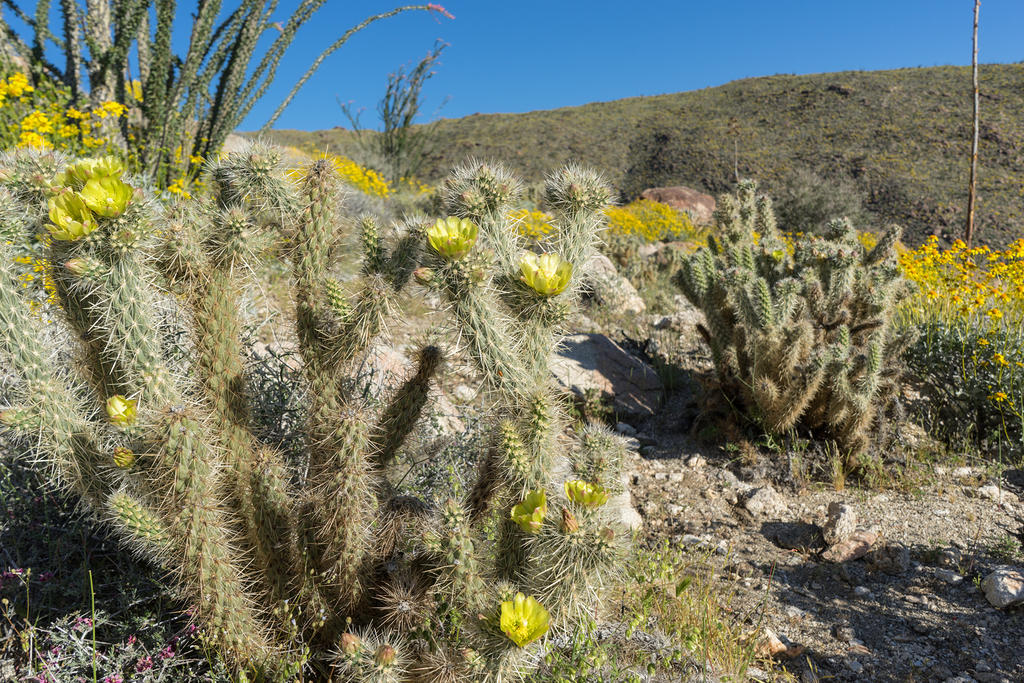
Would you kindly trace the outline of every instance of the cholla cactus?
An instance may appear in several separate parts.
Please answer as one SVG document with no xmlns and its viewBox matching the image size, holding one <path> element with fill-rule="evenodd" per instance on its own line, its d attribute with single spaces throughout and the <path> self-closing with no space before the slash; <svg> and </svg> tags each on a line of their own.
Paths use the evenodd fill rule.
<svg viewBox="0 0 1024 683">
<path fill-rule="evenodd" d="M 78 347 L 74 370 L 52 361 L 42 321 L 25 305 L 8 252 L 0 257 L 0 346 L 21 378 L 15 399 L 0 415 L 4 427 L 35 438 L 54 480 L 115 528 L 129 547 L 170 571 L 210 637 L 236 666 L 270 677 L 284 674 L 289 661 L 306 660 L 314 677 L 353 681 L 514 680 L 539 662 L 546 636 L 566 634 L 597 615 L 600 597 L 621 559 L 622 535 L 603 503 L 616 485 L 624 446 L 607 431 L 589 426 L 574 446 L 565 435 L 566 418 L 554 393 L 548 362 L 591 256 L 607 191 L 595 175 L 571 168 L 551 178 L 548 191 L 559 210 L 546 264 L 524 281 L 521 263 L 534 261 L 504 218 L 518 186 L 504 171 L 478 164 L 458 170 L 451 181 L 450 218 L 435 225 L 406 225 L 388 240 L 370 217 L 358 221 L 363 258 L 360 280 L 344 287 L 331 276 L 342 217 L 330 165 L 313 163 L 300 187 L 283 178 L 273 150 L 256 146 L 210 165 L 208 197 L 166 207 L 153 201 L 113 164 L 10 160 L 9 189 L 0 189 L 20 210 L 0 212 L 12 230 L 49 232 L 49 261 L 64 317 Z M 422 349 L 405 382 L 375 411 L 347 379 L 412 278 L 439 291 L 457 332 L 484 377 L 494 423 L 477 477 L 465 499 L 450 499 L 439 508 L 400 492 L 391 471 L 444 369 L 444 354 L 433 345 Z M 252 263 L 267 253 L 288 255 L 294 272 L 295 326 L 308 391 L 307 449 L 300 464 L 259 439 L 244 370 L 239 312 Z M 184 365 L 167 357 L 159 329 L 169 305 L 192 329 L 193 346 Z"/>
<path fill-rule="evenodd" d="M 698 328 L 709 346 L 724 389 L 740 398 L 755 419 L 770 433 L 781 433 L 797 425 L 814 430 L 822 429 L 852 455 L 864 451 L 877 411 L 888 404 L 898 389 L 900 352 L 908 340 L 896 332 L 892 318 L 898 304 L 911 291 L 898 268 L 896 248 L 901 229 L 893 226 L 870 252 L 859 243 L 855 231 L 846 219 L 831 222 L 823 239 L 799 239 L 790 247 L 777 228 L 770 200 L 757 194 L 752 180 L 741 183 L 736 196 L 721 196 L 715 218 L 719 233 L 684 263 L 677 280 L 687 298 L 704 312 L 707 325 Z"/>
</svg>

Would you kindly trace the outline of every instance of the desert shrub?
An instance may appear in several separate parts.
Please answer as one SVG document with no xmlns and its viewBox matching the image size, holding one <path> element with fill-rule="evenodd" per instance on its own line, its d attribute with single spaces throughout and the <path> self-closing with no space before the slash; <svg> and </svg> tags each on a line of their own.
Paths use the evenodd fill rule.
<svg viewBox="0 0 1024 683">
<path fill-rule="evenodd" d="M 792 254 L 778 229 L 770 199 L 757 193 L 755 182 L 742 182 L 736 195 L 723 195 L 719 200 L 712 239 L 684 263 L 677 280 L 685 296 L 703 312 L 708 325 L 697 327 L 711 351 L 723 392 L 734 398 L 768 433 L 779 434 L 796 427 L 820 431 L 837 442 L 849 456 L 862 452 L 867 446 L 875 420 L 897 395 L 901 368 L 900 354 L 910 337 L 897 331 L 893 314 L 912 289 L 900 273 L 896 249 L 900 230 L 892 227 L 872 250 L 864 249 L 849 221 L 832 221 L 823 238 L 804 238 L 793 241 Z"/>
<path fill-rule="evenodd" d="M 449 216 L 429 226 L 410 222 L 385 235 L 372 218 L 359 219 L 360 277 L 344 285 L 332 277 L 332 265 L 344 253 L 335 169 L 324 159 L 311 164 L 300 187 L 287 178 L 272 150 L 256 146 L 209 164 L 205 193 L 167 206 L 127 182 L 123 166 L 113 157 L 52 164 L 57 175 L 32 174 L 6 189 L 4 219 L 18 221 L 14 229 L 49 233 L 47 259 L 73 350 L 56 354 L 43 323 L 28 311 L 7 246 L 0 259 L 0 349 L 18 378 L 0 418 L 3 428 L 38 443 L 34 453 L 50 478 L 113 528 L 126 548 L 167 571 L 213 647 L 238 669 L 270 678 L 309 675 L 355 681 L 514 680 L 534 669 L 545 649 L 538 641 L 574 633 L 597 619 L 605 588 L 615 580 L 626 544 L 605 503 L 619 489 L 624 443 L 602 428 L 592 427 L 570 444 L 548 364 L 594 252 L 609 192 L 594 174 L 570 167 L 550 177 L 547 194 L 555 228 L 543 243 L 544 254 L 529 251 L 506 217 L 518 185 L 504 170 L 477 164 L 459 169 L 445 186 Z M 481 373 L 489 404 L 477 475 L 463 491 L 454 486 L 419 497 L 403 486 L 409 469 L 399 458 L 444 369 L 445 351 L 433 345 L 422 346 L 403 383 L 387 396 L 365 397 L 352 377 L 358 360 L 384 327 L 397 299 L 417 282 L 443 299 L 457 336 Z M 291 414 L 287 421 L 262 430 L 250 387 L 267 386 L 268 378 L 247 378 L 241 319 L 244 286 L 262 254 L 290 255 L 296 312 L 293 331 L 301 358 L 305 415 L 297 418 L 292 393 L 276 389 L 275 412 Z M 191 332 L 191 352 L 172 363 L 160 322 L 168 317 Z"/>
<path fill-rule="evenodd" d="M 968 439 L 988 454 L 1000 454 L 1019 461 L 1024 455 L 1024 239 L 1001 251 L 984 246 L 971 248 L 959 241 L 942 250 L 934 238 L 917 249 L 901 254 L 901 264 L 907 278 L 919 284 L 919 293 L 903 305 L 902 324 L 921 331 L 907 358 L 927 399 L 922 408 L 933 433 L 953 439 Z"/>
<path fill-rule="evenodd" d="M 847 218 L 855 225 L 861 225 L 866 217 L 861 193 L 852 181 L 845 179 L 824 178 L 811 170 L 804 168 L 781 181 L 773 192 L 775 210 L 779 224 L 786 230 L 798 230 L 820 234 L 831 220 Z"/>
<path fill-rule="evenodd" d="M 667 277 L 677 270 L 682 258 L 705 240 L 706 230 L 696 228 L 688 215 L 665 204 L 648 200 L 639 200 L 623 206 L 607 208 L 608 228 L 604 237 L 603 250 L 618 268 L 619 272 L 639 288 L 651 286 L 661 273 Z M 690 244 L 682 245 L 683 240 Z"/>
<path fill-rule="evenodd" d="M 45 77 L 32 80 L 23 72 L 4 73 L 0 70 L 0 151 L 15 148 L 58 149 L 71 154 L 105 153 L 117 149 L 116 140 L 110 136 L 126 113 L 126 107 L 115 101 L 110 100 L 97 102 L 95 106 L 78 109 L 73 106 L 70 91 L 61 84 Z"/>
<path fill-rule="evenodd" d="M 647 242 L 699 239 L 703 233 L 695 227 L 689 215 L 685 212 L 677 210 L 666 204 L 649 200 L 641 199 L 621 207 L 610 207 L 605 212 L 608 218 L 608 232 L 612 236 L 635 237 Z"/>
</svg>

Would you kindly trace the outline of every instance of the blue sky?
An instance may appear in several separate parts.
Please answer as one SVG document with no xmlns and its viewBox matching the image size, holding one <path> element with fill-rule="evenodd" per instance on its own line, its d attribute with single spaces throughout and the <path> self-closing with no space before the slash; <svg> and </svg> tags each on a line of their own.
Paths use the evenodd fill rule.
<svg viewBox="0 0 1024 683">
<path fill-rule="evenodd" d="M 426 14 L 407 14 L 375 24 L 333 55 L 279 120 L 278 128 L 320 129 L 345 124 L 335 101 L 348 101 L 365 108 L 364 123 L 371 123 L 389 71 L 423 56 L 438 37 L 450 43 L 436 74 L 425 87 L 427 118 L 447 98 L 441 117 L 459 117 L 475 113 L 518 112 L 703 88 L 746 77 L 786 73 L 810 73 L 970 63 L 972 0 L 864 0 L 854 1 L 742 0 L 617 2 L 453 0 L 444 4 L 456 19 L 440 21 Z M 282 69 L 281 82 L 244 122 L 243 129 L 261 126 L 285 88 L 331 37 L 369 12 L 394 6 L 376 1 L 328 4 L 315 26 L 308 27 Z M 1024 61 L 1024 0 L 986 0 L 982 3 L 979 41 L 981 63 Z"/>
<path fill-rule="evenodd" d="M 969 63 L 973 0 L 668 0 L 610 2 L 601 0 L 453 0 L 441 3 L 456 17 L 451 21 L 426 12 L 408 13 L 373 24 L 332 55 L 286 110 L 275 127 L 314 130 L 346 124 L 337 101 L 365 109 L 363 124 L 375 124 L 375 105 L 382 94 L 388 73 L 425 55 L 437 38 L 450 43 L 433 79 L 427 82 L 423 119 L 498 112 L 520 112 L 703 88 L 746 77 L 788 73 L 798 74 Z M 329 1 L 303 30 L 282 63 L 276 82 L 242 124 L 244 130 L 259 128 L 318 53 L 351 26 L 370 15 L 397 6 L 384 0 Z M 981 7 L 980 56 L 982 64 L 1024 61 L 1024 0 L 984 0 Z M 184 48 L 190 26 L 188 0 L 180 4 L 176 41 Z M 276 19 L 285 21 L 300 0 L 281 0 Z M 239 0 L 223 0 L 226 7 L 235 7 Z M 20 3 L 31 11 L 31 0 Z"/>
</svg>

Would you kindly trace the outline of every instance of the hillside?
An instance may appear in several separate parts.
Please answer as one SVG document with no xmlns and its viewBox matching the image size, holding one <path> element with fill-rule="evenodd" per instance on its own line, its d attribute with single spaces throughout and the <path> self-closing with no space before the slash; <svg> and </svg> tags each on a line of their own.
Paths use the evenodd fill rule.
<svg viewBox="0 0 1024 683">
<path fill-rule="evenodd" d="M 747 79 L 701 90 L 520 114 L 475 115 L 436 122 L 439 144 L 427 165 L 426 180 L 437 180 L 451 167 L 471 156 L 501 160 L 526 177 L 539 180 L 545 171 L 571 160 L 604 170 L 626 200 L 650 186 L 682 183 L 715 194 L 729 189 L 735 179 L 734 162 L 741 176 L 758 178 L 769 191 L 778 191 L 800 171 L 811 171 L 825 180 L 825 187 L 846 182 L 857 188 L 876 228 L 894 221 L 906 226 L 908 242 L 917 243 L 934 233 L 948 240 L 961 232 L 964 219 L 970 137 L 970 70 L 965 67 L 935 67 L 873 72 L 847 72 L 801 76 L 776 76 Z M 980 240 L 1000 246 L 1024 234 L 1024 93 L 1024 64 L 981 65 L 981 128 L 978 223 Z M 347 131 L 337 129 L 317 132 L 274 131 L 274 140 L 287 144 L 344 151 L 352 146 Z"/>
</svg>

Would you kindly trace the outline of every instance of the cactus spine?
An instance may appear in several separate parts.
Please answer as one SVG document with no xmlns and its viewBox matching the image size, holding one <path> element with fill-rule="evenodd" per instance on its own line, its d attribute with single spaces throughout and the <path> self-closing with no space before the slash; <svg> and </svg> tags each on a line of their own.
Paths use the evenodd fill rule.
<svg viewBox="0 0 1024 683">
<path fill-rule="evenodd" d="M 271 149 L 255 146 L 209 165 L 209 196 L 166 207 L 131 186 L 112 161 L 52 162 L 49 175 L 25 184 L 21 172 L 7 176 L 5 194 L 21 208 L 0 213 L 7 231 L 47 230 L 54 235 L 50 258 L 66 326 L 72 330 L 79 363 L 66 369 L 49 361 L 46 329 L 28 310 L 8 257 L 0 265 L 0 349 L 19 375 L 18 400 L 0 413 L 0 425 L 23 434 L 36 434 L 56 479 L 117 530 L 127 546 L 170 571 L 211 639 L 237 668 L 272 676 L 302 651 L 309 654 L 310 673 L 357 681 L 515 680 L 536 665 L 544 633 L 565 633 L 596 617 L 602 589 L 615 574 L 623 538 L 600 506 L 615 485 L 622 444 L 609 434 L 588 429 L 578 447 L 568 448 L 567 419 L 554 395 L 548 362 L 591 256 L 607 191 L 596 176 L 573 168 L 552 177 L 548 192 L 560 212 L 559 229 L 542 254 L 529 254 L 504 216 L 518 184 L 500 168 L 477 164 L 459 170 L 449 184 L 449 219 L 429 228 L 416 222 L 386 230 L 367 216 L 357 222 L 363 257 L 358 280 L 343 284 L 333 274 L 339 229 L 346 225 L 331 168 L 313 163 L 300 187 L 286 180 Z M 400 490 L 396 455 L 405 448 L 445 369 L 440 347 L 424 346 L 400 387 L 378 408 L 358 393 L 350 375 L 414 275 L 443 296 L 465 350 L 485 377 L 490 439 L 468 492 L 437 507 Z M 288 253 L 294 276 L 295 327 L 307 397 L 304 450 L 297 463 L 276 445 L 262 442 L 248 390 L 242 329 L 246 279 L 264 253 Z M 192 333 L 185 362 L 164 354 L 161 309 L 178 311 Z M 16 168 L 39 166 L 40 159 L 21 156 L 6 160 Z"/>
</svg>

